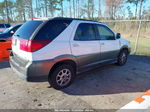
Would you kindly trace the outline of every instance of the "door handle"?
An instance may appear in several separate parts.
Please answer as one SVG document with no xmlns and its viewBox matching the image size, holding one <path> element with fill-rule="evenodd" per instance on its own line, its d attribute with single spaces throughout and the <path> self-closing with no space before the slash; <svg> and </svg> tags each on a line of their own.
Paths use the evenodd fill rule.
<svg viewBox="0 0 150 112">
<path fill-rule="evenodd" d="M 74 46 L 72 47 L 78 47 L 80 45 L 76 43 L 72 45 Z"/>
</svg>

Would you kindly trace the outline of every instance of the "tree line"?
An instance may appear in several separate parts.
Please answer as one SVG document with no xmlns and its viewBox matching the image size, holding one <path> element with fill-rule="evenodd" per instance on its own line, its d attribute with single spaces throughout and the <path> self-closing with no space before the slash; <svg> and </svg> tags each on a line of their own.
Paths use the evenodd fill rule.
<svg viewBox="0 0 150 112">
<path fill-rule="evenodd" d="M 143 5 L 143 3 L 147 0 L 3 0 L 0 4 L 0 21 L 5 21 L 9 22 L 18 21 L 25 21 L 33 17 L 64 17 L 81 18 L 92 19 L 96 20 L 105 19 L 141 19 L 141 17 L 145 17 L 144 13 L 145 15 L 150 12 L 150 10 L 144 10 Z M 132 6 L 135 5 L 135 11 L 131 10 L 131 6 Z M 125 5 L 127 7 L 128 15 L 124 10 Z M 132 4 L 128 6 L 127 5 L 127 4 Z M 135 12 L 135 14 L 132 13 Z M 104 2 L 103 4 L 101 3 Z"/>
</svg>

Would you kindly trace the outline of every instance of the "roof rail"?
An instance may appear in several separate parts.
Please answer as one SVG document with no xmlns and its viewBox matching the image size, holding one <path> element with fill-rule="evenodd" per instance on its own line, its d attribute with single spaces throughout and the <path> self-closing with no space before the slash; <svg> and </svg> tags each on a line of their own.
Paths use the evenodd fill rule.
<svg viewBox="0 0 150 112">
<path fill-rule="evenodd" d="M 53 17 L 55 18 L 50 18 L 54 20 L 60 20 L 58 19 L 63 20 L 75 20 L 88 21 L 97 22 L 102 23 L 102 22 L 91 20 L 83 19 L 77 18 L 73 18 L 61 17 Z"/>
<path fill-rule="evenodd" d="M 52 17 L 54 18 L 48 17 L 43 17 L 39 18 L 31 19 L 33 20 L 75 20 L 88 21 L 94 22 L 103 23 L 101 22 L 92 20 L 82 19 L 78 18 L 74 18 L 62 17 Z"/>
</svg>

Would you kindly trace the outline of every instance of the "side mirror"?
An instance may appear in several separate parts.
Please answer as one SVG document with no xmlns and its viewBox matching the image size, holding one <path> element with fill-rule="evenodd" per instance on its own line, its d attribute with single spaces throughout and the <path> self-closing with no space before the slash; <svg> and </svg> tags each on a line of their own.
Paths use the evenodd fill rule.
<svg viewBox="0 0 150 112">
<path fill-rule="evenodd" d="M 116 36 L 117 39 L 121 38 L 121 34 L 119 33 L 117 33 Z"/>
<path fill-rule="evenodd" d="M 14 31 L 9 32 L 12 34 L 14 34 Z"/>
</svg>

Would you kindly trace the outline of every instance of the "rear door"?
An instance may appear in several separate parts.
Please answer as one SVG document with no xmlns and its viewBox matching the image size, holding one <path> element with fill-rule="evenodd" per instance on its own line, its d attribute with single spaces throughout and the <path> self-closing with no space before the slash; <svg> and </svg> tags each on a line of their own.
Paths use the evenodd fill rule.
<svg viewBox="0 0 150 112">
<path fill-rule="evenodd" d="M 100 45 L 98 40 L 96 40 L 96 33 L 94 27 L 94 25 L 89 23 L 80 23 L 77 28 L 75 33 L 74 38 L 71 42 L 71 45 L 72 53 L 75 57 L 76 56 L 79 66 L 80 67 L 87 67 L 98 62 L 99 61 L 100 51 Z"/>
<path fill-rule="evenodd" d="M 99 25 L 101 24 L 95 26 L 97 26 L 98 35 L 97 37 L 100 43 L 100 52 L 101 50 L 100 60 L 107 60 L 117 58 L 117 57 L 119 50 L 119 43 L 118 39 L 115 38 L 115 34 L 111 29 L 104 25 Z"/>
</svg>

